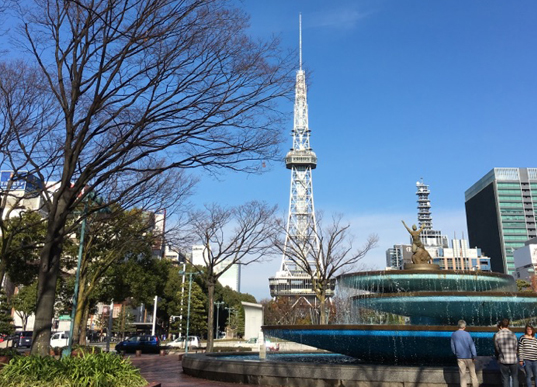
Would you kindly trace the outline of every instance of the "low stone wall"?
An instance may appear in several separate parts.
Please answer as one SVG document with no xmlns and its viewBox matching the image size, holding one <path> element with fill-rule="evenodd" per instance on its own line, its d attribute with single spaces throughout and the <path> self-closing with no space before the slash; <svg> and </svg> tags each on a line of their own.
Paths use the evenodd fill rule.
<svg viewBox="0 0 537 387">
<path fill-rule="evenodd" d="M 188 375 L 212 380 L 264 386 L 313 387 L 459 387 L 459 375 L 457 366 L 411 366 L 375 365 L 337 365 L 294 362 L 277 362 L 261 360 L 248 360 L 224 359 L 222 354 L 187 354 L 182 361 L 183 371 Z M 501 386 L 501 379 L 499 371 L 491 358 L 481 358 L 477 363 L 479 381 L 481 387 Z"/>
</svg>

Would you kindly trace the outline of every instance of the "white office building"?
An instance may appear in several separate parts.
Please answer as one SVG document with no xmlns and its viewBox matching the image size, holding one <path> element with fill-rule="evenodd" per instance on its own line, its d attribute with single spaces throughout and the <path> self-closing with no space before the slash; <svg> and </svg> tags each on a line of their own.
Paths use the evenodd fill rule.
<svg viewBox="0 0 537 387">
<path fill-rule="evenodd" d="M 239 264 L 233 264 L 227 271 L 220 276 L 219 281 L 222 286 L 228 286 L 235 291 L 240 292 L 240 280 L 241 272 Z M 206 247 L 202 245 L 194 245 L 192 248 L 192 256 L 191 261 L 193 265 L 200 266 L 207 266 L 206 262 L 208 257 Z M 230 263 L 226 262 L 223 262 L 215 266 L 215 270 L 217 273 L 224 269 Z"/>
<path fill-rule="evenodd" d="M 532 238 L 524 243 L 524 246 L 515 250 L 513 254 L 516 271 L 515 278 L 525 280 L 531 283 L 537 266 L 537 238 Z"/>
</svg>

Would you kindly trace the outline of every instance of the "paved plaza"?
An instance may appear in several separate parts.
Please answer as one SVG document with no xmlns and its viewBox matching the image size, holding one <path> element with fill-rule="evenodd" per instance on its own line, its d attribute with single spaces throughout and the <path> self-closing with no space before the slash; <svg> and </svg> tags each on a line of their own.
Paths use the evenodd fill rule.
<svg viewBox="0 0 537 387">
<path fill-rule="evenodd" d="M 140 368 L 142 376 L 149 382 L 160 382 L 162 387 L 235 387 L 239 386 L 244 387 L 253 387 L 254 385 L 245 384 L 227 383 L 223 382 L 206 380 L 185 375 L 182 371 L 182 365 L 177 354 L 172 355 L 160 356 L 156 354 L 143 354 L 140 357 L 130 356 L 131 361 L 136 367 Z"/>
</svg>

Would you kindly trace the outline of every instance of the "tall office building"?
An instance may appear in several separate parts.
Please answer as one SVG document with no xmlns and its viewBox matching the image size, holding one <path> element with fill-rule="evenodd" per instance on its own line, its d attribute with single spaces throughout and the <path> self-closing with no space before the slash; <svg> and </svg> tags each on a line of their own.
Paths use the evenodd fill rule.
<svg viewBox="0 0 537 387">
<path fill-rule="evenodd" d="M 514 250 L 523 246 L 526 241 L 537 236 L 536 225 L 537 197 L 537 168 L 494 168 L 465 192 L 465 202 L 467 223 L 470 245 L 474 246 L 478 245 L 491 260 L 491 271 L 511 274 L 515 274 Z"/>
<path fill-rule="evenodd" d="M 404 263 L 412 263 L 412 246 L 409 244 L 398 244 L 386 250 L 386 270 L 404 270 Z"/>
</svg>

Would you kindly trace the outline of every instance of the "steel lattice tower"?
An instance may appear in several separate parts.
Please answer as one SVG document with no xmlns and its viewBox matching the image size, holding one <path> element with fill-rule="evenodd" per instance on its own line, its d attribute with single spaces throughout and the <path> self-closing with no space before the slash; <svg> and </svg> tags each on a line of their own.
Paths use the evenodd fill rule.
<svg viewBox="0 0 537 387">
<path fill-rule="evenodd" d="M 421 235 L 421 240 L 424 245 L 435 247 L 448 247 L 447 236 L 442 235 L 441 231 L 433 229 L 433 226 L 431 212 L 431 203 L 429 197 L 430 194 L 429 185 L 425 184 L 422 179 L 416 183 L 417 190 L 416 195 L 417 195 L 418 213 L 418 219 L 419 227 L 423 226 L 424 228 Z"/>
<path fill-rule="evenodd" d="M 429 196 L 430 194 L 429 186 L 423 183 L 423 180 L 416 182 L 417 190 L 416 194 L 418 198 L 417 200 L 418 206 L 418 217 L 419 227 L 424 226 L 424 230 L 432 230 L 432 225 L 431 208 Z"/>
<path fill-rule="evenodd" d="M 271 296 L 310 296 L 314 294 L 312 288 L 310 277 L 289 258 L 287 252 L 290 238 L 299 239 L 314 238 L 312 246 L 318 246 L 314 205 L 312 181 L 312 170 L 316 168 L 317 158 L 310 145 L 310 130 L 308 124 L 308 111 L 305 72 L 302 68 L 302 48 L 301 15 L 299 21 L 299 69 L 296 75 L 293 136 L 293 145 L 285 158 L 286 168 L 291 170 L 291 176 L 290 197 L 285 246 L 280 268 L 275 277 L 269 279 Z M 315 262 L 311 260 L 309 264 L 315 267 Z"/>
</svg>

